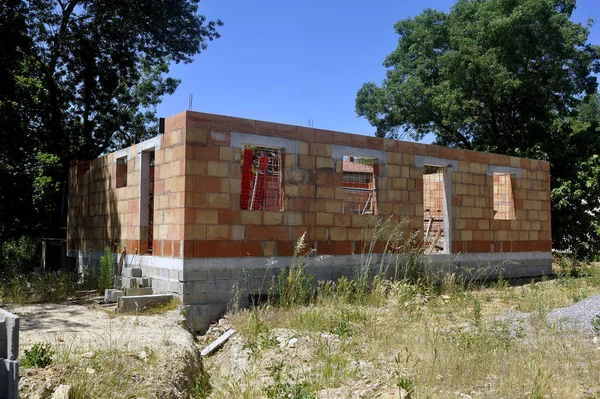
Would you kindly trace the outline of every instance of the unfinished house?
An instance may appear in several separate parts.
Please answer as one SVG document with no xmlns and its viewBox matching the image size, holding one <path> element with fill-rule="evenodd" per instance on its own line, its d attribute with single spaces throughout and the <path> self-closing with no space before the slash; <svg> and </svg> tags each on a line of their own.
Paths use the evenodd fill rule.
<svg viewBox="0 0 600 399">
<path fill-rule="evenodd" d="M 505 278 L 537 276 L 551 273 L 550 176 L 547 162 L 259 121 L 187 111 L 166 119 L 163 135 L 91 161 L 72 163 L 69 198 L 68 249 L 81 266 L 96 263 L 105 246 L 119 244 L 126 249 L 125 265 L 137 265 L 150 280 L 153 293 L 174 293 L 181 298 L 193 327 L 200 329 L 220 314 L 236 291 L 242 300 L 258 290 L 279 267 L 288 266 L 297 240 L 303 233 L 310 262 L 308 270 L 322 281 L 353 273 L 364 249 L 365 231 L 375 218 L 402 221 L 417 239 L 432 264 L 491 274 L 503 273 Z M 380 241 L 372 248 L 375 253 L 385 251 Z"/>
</svg>

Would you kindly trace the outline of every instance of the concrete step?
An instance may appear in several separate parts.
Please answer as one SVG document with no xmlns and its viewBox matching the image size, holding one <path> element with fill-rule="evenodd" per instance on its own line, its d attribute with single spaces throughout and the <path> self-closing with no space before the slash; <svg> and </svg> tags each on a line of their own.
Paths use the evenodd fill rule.
<svg viewBox="0 0 600 399">
<path fill-rule="evenodd" d="M 173 294 L 156 294 L 154 295 L 130 296 L 124 296 L 119 298 L 118 305 L 116 311 L 120 313 L 137 312 L 141 312 L 151 307 L 167 303 L 173 298 Z"/>
<path fill-rule="evenodd" d="M 143 287 L 135 288 L 128 287 L 124 288 L 125 297 L 132 296 L 137 296 L 152 295 L 153 293 L 152 288 L 150 287 Z"/>
<path fill-rule="evenodd" d="M 122 290 L 110 289 L 106 289 L 104 299 L 106 303 L 115 303 L 119 300 L 117 299 L 125 294 Z"/>
</svg>

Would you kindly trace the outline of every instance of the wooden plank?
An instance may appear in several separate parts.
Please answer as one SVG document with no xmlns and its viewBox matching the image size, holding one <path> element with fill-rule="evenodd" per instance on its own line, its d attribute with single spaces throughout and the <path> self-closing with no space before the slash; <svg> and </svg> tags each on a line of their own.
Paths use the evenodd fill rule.
<svg viewBox="0 0 600 399">
<path fill-rule="evenodd" d="M 230 329 L 226 332 L 216 340 L 214 341 L 201 352 L 201 356 L 205 357 L 205 356 L 209 355 L 213 352 L 219 348 L 234 334 L 235 334 L 235 330 L 231 329 Z"/>
</svg>

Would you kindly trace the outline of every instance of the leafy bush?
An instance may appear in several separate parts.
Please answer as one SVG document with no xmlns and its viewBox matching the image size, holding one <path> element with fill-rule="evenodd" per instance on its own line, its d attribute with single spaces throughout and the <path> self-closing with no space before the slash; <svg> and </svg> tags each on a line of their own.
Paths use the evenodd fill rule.
<svg viewBox="0 0 600 399">
<path fill-rule="evenodd" d="M 27 368 L 44 368 L 52 363 L 52 358 L 55 353 L 51 348 L 51 345 L 48 343 L 37 343 L 29 350 L 24 350 L 24 358 L 21 363 L 22 367 Z"/>
<path fill-rule="evenodd" d="M 23 236 L 16 242 L 11 241 L 2 243 L 0 246 L 0 275 L 5 279 L 12 277 L 18 274 L 24 273 L 33 267 L 35 258 L 36 244 L 36 240 L 30 237 Z"/>
<path fill-rule="evenodd" d="M 113 255 L 111 250 L 109 246 L 107 246 L 104 251 L 104 255 L 100 256 L 100 267 L 98 279 L 98 290 L 100 294 L 104 293 L 105 289 L 112 288 L 113 284 L 114 272 L 114 268 Z"/>
<path fill-rule="evenodd" d="M 32 273 L 28 275 L 15 275 L 0 282 L 0 301 L 14 303 L 46 303 L 50 302 L 54 303 L 63 301 L 76 290 L 76 276 L 71 273 L 42 273 L 38 274 Z"/>
</svg>

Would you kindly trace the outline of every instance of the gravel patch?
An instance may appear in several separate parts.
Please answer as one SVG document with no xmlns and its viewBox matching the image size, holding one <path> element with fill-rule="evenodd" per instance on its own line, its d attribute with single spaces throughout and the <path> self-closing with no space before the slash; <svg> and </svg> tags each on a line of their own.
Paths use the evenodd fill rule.
<svg viewBox="0 0 600 399">
<path fill-rule="evenodd" d="M 595 295 L 580 301 L 568 307 L 560 308 L 554 310 L 549 313 L 547 318 L 548 322 L 552 324 L 574 329 L 577 329 L 587 333 L 594 333 L 594 331 L 591 323 L 595 316 L 600 314 L 600 295 Z"/>
<path fill-rule="evenodd" d="M 591 334 L 595 334 L 594 330 L 591 323 L 595 316 L 600 314 L 600 295 L 595 295 L 580 301 L 568 307 L 558 308 L 548 313 L 547 318 L 548 323 L 564 330 L 578 330 L 584 333 Z M 534 313 L 514 312 L 510 312 L 498 318 L 498 320 L 505 322 L 509 325 L 513 336 L 529 319 Z"/>
</svg>

